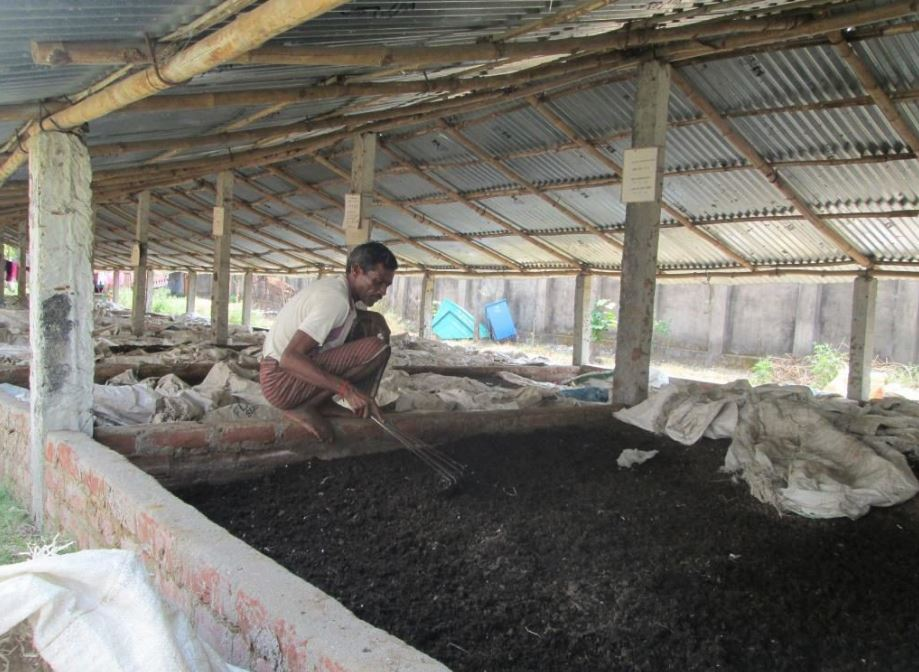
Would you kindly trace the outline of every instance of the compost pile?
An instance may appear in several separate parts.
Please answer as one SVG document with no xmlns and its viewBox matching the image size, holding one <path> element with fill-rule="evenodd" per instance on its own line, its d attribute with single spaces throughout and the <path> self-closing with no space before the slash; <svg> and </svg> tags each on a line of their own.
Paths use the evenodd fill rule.
<svg viewBox="0 0 919 672">
<path fill-rule="evenodd" d="M 896 507 L 876 509 L 860 520 L 816 520 L 784 515 L 750 497 L 746 486 L 719 472 L 728 442 L 705 440 L 689 448 L 618 422 L 603 431 L 561 430 L 526 436 L 471 439 L 445 449 L 473 471 L 456 491 L 439 492 L 435 477 L 406 451 L 290 466 L 262 479 L 177 493 L 219 524 L 337 599 L 361 618 L 401 638 L 459 672 L 586 670 L 623 671 L 700 670 L 775 671 L 915 670 L 919 661 L 919 625 L 914 606 L 919 600 L 915 563 L 919 548 L 919 523 L 916 499 Z M 623 449 L 659 450 L 652 460 L 625 470 L 615 463 Z"/>
</svg>

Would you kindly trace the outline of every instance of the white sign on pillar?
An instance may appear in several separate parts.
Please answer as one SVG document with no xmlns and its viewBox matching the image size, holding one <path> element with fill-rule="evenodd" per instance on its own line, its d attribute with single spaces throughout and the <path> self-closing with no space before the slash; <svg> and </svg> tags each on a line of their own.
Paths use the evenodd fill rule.
<svg viewBox="0 0 919 672">
<path fill-rule="evenodd" d="M 621 193 L 621 202 L 626 203 L 643 203 L 658 201 L 661 195 L 661 180 L 657 170 L 662 160 L 663 147 L 643 147 L 624 150 L 624 156 L 623 175 Z"/>
</svg>

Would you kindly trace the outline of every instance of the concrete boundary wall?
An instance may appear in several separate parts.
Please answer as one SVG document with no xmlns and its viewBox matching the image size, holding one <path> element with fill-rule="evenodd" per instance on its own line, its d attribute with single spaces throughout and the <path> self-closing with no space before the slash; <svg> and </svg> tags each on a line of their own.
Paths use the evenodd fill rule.
<svg viewBox="0 0 919 672">
<path fill-rule="evenodd" d="M 745 285 L 658 284 L 654 318 L 669 325 L 667 336 L 654 344 L 667 349 L 672 357 L 712 361 L 722 356 L 756 357 L 791 354 L 808 355 L 816 342 L 847 348 L 851 309 L 852 281 L 833 283 L 769 283 Z M 523 280 L 495 278 L 462 279 L 442 277 L 435 282 L 435 300 L 449 299 L 482 317 L 486 303 L 505 297 L 518 331 L 518 342 L 571 343 L 573 330 L 575 278 L 559 277 Z M 878 285 L 875 356 L 906 364 L 919 362 L 919 282 L 912 280 L 879 280 Z M 409 325 L 416 325 L 420 300 L 420 278 L 398 275 L 384 302 Z M 595 275 L 590 306 L 599 298 L 619 301 L 619 279 Z"/>
<path fill-rule="evenodd" d="M 127 459 L 81 433 L 51 432 L 46 445 L 46 496 L 44 501 L 46 528 L 66 532 L 82 548 L 125 548 L 138 552 L 151 572 L 159 591 L 169 604 L 188 615 L 199 637 L 220 652 L 229 662 L 253 670 L 328 672 L 445 672 L 447 668 L 390 635 L 356 618 L 342 605 L 239 540 L 166 491 L 156 480 L 130 463 Z M 28 471 L 28 410 L 28 406 L 0 392 L 0 477 L 22 501 L 28 501 Z"/>
</svg>

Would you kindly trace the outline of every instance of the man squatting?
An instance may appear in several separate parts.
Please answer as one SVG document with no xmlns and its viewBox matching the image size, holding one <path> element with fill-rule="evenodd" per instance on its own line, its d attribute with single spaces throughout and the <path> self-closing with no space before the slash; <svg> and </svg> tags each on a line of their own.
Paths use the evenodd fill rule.
<svg viewBox="0 0 919 672">
<path fill-rule="evenodd" d="M 282 307 L 264 342 L 260 376 L 261 389 L 269 403 L 282 410 L 287 418 L 301 425 L 321 441 L 334 441 L 332 427 L 325 416 L 340 414 L 346 410 L 331 400 L 336 394 L 348 403 L 356 416 L 382 418 L 374 398 L 390 354 L 390 330 L 382 315 L 364 309 L 384 297 L 398 267 L 397 259 L 386 246 L 375 241 L 356 246 L 348 256 L 345 274 L 319 279 L 297 293 Z"/>
</svg>

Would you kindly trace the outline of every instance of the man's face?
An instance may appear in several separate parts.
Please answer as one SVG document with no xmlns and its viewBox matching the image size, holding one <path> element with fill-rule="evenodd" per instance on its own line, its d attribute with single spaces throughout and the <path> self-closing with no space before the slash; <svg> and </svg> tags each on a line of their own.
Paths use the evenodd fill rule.
<svg viewBox="0 0 919 672">
<path fill-rule="evenodd" d="M 387 269 L 379 262 L 366 272 L 356 265 L 351 268 L 348 278 L 352 294 L 354 298 L 369 307 L 384 297 L 389 287 L 392 283 L 395 271 Z"/>
</svg>

